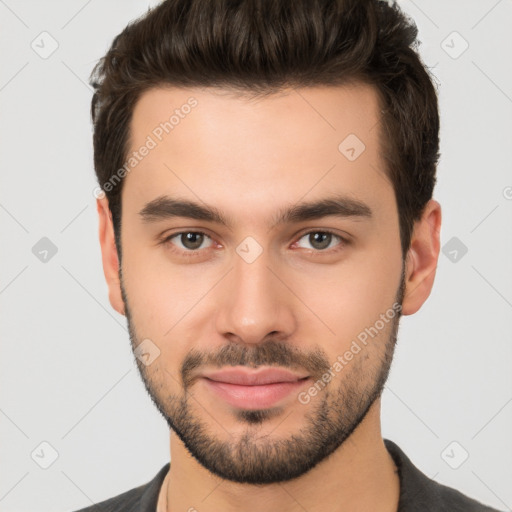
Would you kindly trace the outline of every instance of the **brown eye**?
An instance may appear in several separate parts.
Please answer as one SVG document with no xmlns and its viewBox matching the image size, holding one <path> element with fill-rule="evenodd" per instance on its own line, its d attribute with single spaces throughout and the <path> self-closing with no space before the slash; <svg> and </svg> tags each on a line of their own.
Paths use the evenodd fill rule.
<svg viewBox="0 0 512 512">
<path fill-rule="evenodd" d="M 199 248 L 204 240 L 204 236 L 202 233 L 192 232 L 189 232 L 180 234 L 180 240 L 184 247 L 191 250 L 195 250 Z"/>
<path fill-rule="evenodd" d="M 315 232 L 317 233 L 309 233 L 309 241 L 312 246 L 317 249 L 321 250 L 325 249 L 329 246 L 333 236 L 329 233 Z"/>
<path fill-rule="evenodd" d="M 338 245 L 342 245 L 345 240 L 340 236 L 335 234 L 328 231 L 312 231 L 305 234 L 299 239 L 298 246 L 307 249 L 312 249 L 316 251 L 323 251 L 330 248 L 334 247 Z M 306 240 L 305 244 L 301 241 Z M 338 241 L 338 244 L 332 243 Z"/>
<path fill-rule="evenodd" d="M 182 232 L 176 233 L 167 237 L 164 242 L 174 245 L 176 249 L 182 252 L 193 252 L 203 248 L 207 248 L 209 246 L 204 247 L 205 243 L 209 241 L 211 246 L 211 238 L 203 232 L 189 231 L 191 232 Z"/>
</svg>

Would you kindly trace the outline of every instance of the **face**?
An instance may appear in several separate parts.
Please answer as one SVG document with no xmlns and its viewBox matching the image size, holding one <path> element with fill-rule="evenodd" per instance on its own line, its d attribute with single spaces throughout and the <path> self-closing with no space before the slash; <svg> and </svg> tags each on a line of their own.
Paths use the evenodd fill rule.
<svg viewBox="0 0 512 512">
<path fill-rule="evenodd" d="M 193 456 L 212 473 L 235 482 L 266 483 L 283 481 L 302 475 L 336 450 L 361 422 L 382 391 L 390 367 L 405 288 L 405 268 L 401 253 L 397 208 L 392 185 L 385 175 L 379 140 L 379 107 L 376 93 L 369 85 L 301 89 L 254 100 L 210 89 L 153 89 L 142 95 L 135 108 L 131 128 L 130 153 L 137 150 L 140 158 L 125 178 L 122 195 L 121 261 L 119 295 L 110 299 L 127 316 L 131 340 L 146 388 L 167 422 Z M 261 376 L 269 369 L 288 370 L 287 382 L 274 374 L 272 384 L 226 383 L 233 374 L 214 375 L 228 369 Z"/>
</svg>

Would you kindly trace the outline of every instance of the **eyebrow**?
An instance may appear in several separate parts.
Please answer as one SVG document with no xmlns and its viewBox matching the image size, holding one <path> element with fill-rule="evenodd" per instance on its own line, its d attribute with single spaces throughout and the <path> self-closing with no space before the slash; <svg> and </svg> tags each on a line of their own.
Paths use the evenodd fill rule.
<svg viewBox="0 0 512 512">
<path fill-rule="evenodd" d="M 278 212 L 273 218 L 271 228 L 288 223 L 297 223 L 309 220 L 319 219 L 329 216 L 334 216 L 342 218 L 353 218 L 357 220 L 371 219 L 373 215 L 371 208 L 362 201 L 341 195 L 337 195 L 310 202 L 299 203 Z M 217 208 L 188 200 L 179 199 L 164 195 L 149 202 L 138 212 L 144 223 L 151 223 L 176 217 L 180 217 L 216 223 L 231 228 L 233 224 L 232 219 L 223 215 Z"/>
</svg>

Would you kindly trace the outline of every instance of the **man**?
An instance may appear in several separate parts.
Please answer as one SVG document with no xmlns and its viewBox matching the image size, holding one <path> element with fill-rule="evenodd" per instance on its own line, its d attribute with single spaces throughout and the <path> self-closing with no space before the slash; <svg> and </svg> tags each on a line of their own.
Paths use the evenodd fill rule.
<svg viewBox="0 0 512 512">
<path fill-rule="evenodd" d="M 128 26 L 116 39 L 93 73 L 94 159 L 99 184 L 98 207 L 103 265 L 112 306 L 127 318 L 133 350 L 148 393 L 170 426 L 171 463 L 164 466 L 151 482 L 86 510 L 231 512 L 235 511 L 486 511 L 493 509 L 425 477 L 394 442 L 381 438 L 380 397 L 390 369 L 401 315 L 418 312 L 432 290 L 440 246 L 441 206 L 432 198 L 439 147 L 439 119 L 436 93 L 428 73 L 414 49 L 417 31 L 394 4 L 373 0 L 167 0 Z"/>
</svg>

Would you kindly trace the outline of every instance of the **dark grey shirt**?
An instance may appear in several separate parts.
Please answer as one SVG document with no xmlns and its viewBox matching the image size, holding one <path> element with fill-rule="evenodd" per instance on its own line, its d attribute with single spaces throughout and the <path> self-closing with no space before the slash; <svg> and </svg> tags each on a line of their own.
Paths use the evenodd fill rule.
<svg viewBox="0 0 512 512">
<path fill-rule="evenodd" d="M 464 495 L 456 490 L 433 481 L 416 468 L 402 450 L 392 441 L 385 439 L 385 445 L 394 460 L 399 472 L 400 482 L 400 492 L 399 503 L 397 512 L 498 512 L 498 511 Z M 159 493 L 162 484 L 171 464 L 167 463 L 150 482 L 121 494 L 117 496 L 76 512 L 155 512 Z"/>
</svg>

